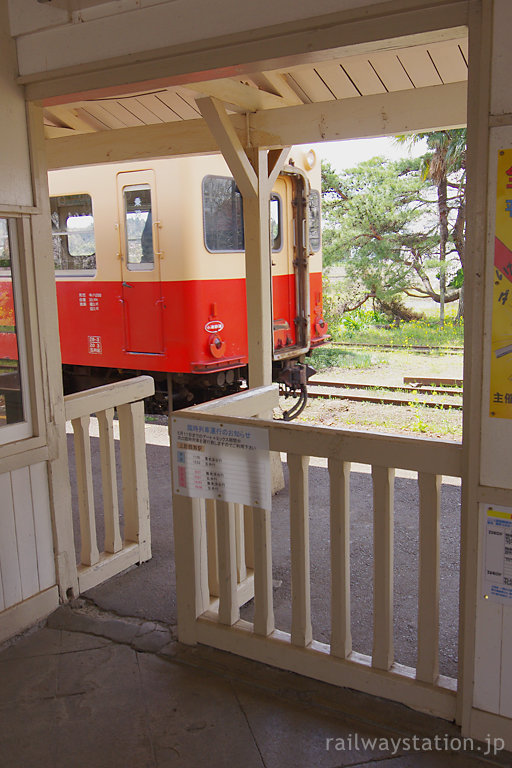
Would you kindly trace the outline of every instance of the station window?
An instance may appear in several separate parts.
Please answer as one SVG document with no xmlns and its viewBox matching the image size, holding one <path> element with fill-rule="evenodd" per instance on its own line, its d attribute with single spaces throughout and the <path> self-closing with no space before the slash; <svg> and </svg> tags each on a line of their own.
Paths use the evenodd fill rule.
<svg viewBox="0 0 512 768">
<path fill-rule="evenodd" d="M 228 177 L 206 176 L 203 180 L 203 213 L 205 246 L 209 252 L 219 252 L 244 251 L 243 213 L 242 197 L 233 179 Z"/>
<path fill-rule="evenodd" d="M 50 197 L 53 244 L 54 267 L 56 271 L 78 271 L 82 273 L 94 273 L 96 266 L 96 252 L 92 200 L 88 194 L 70 195 Z"/>
<path fill-rule="evenodd" d="M 270 223 L 271 231 L 272 251 L 276 252 L 281 250 L 282 244 L 282 210 L 281 199 L 277 194 L 273 194 L 270 199 Z"/>
<path fill-rule="evenodd" d="M 308 204 L 309 210 L 309 244 L 312 251 L 316 252 L 320 249 L 321 243 L 321 208 L 320 195 L 317 190 L 312 190 L 309 195 L 309 200 Z"/>
<path fill-rule="evenodd" d="M 0 218 L 0 443 L 5 443 L 31 436 L 31 430 L 22 311 L 18 268 L 16 219 Z"/>
<path fill-rule="evenodd" d="M 139 184 L 123 187 L 123 194 L 125 213 L 126 253 L 126 263 L 129 270 L 151 270 L 154 266 L 154 251 L 152 225 L 152 205 L 150 184 Z"/>
</svg>

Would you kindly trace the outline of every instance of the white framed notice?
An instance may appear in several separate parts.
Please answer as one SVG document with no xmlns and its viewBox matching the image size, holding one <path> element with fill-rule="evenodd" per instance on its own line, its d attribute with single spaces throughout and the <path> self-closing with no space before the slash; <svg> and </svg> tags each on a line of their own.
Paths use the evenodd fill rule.
<svg viewBox="0 0 512 768">
<path fill-rule="evenodd" d="M 214 499 L 271 509 L 271 479 L 268 430 L 264 428 L 218 423 L 173 415 L 171 435 L 174 493 L 190 497 Z"/>
<path fill-rule="evenodd" d="M 482 561 L 482 595 L 484 599 L 503 604 L 512 604 L 512 508 L 493 505 L 482 505 L 482 540 L 483 544 Z"/>
</svg>

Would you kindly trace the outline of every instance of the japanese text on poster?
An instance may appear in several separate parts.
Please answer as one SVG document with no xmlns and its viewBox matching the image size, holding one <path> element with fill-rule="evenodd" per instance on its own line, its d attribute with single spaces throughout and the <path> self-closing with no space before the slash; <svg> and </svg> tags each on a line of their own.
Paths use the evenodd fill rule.
<svg viewBox="0 0 512 768">
<path fill-rule="evenodd" d="M 490 416 L 500 418 L 512 418 L 512 149 L 499 150 L 498 159 L 498 169 L 493 286 L 492 317 L 492 334 L 490 372 Z"/>
<path fill-rule="evenodd" d="M 485 509 L 484 524 L 485 528 L 484 533 L 483 573 L 482 586 L 484 598 L 489 599 L 495 602 L 508 603 L 512 600 L 512 509 L 503 507 L 488 507 Z"/>
<path fill-rule="evenodd" d="M 269 445 L 268 431 L 264 429 L 177 417 L 172 418 L 172 451 L 174 492 L 186 496 L 216 499 L 271 509 L 271 491 Z"/>
</svg>

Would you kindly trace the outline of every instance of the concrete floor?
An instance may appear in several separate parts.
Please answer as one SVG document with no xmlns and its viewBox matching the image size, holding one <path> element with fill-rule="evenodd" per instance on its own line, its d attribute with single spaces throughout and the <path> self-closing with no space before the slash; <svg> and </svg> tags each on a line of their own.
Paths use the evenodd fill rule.
<svg viewBox="0 0 512 768">
<path fill-rule="evenodd" d="M 491 765 L 510 766 L 512 754 L 485 755 L 487 744 L 461 744 L 457 728 L 451 724 L 372 697 L 320 683 L 204 647 L 184 647 L 174 640 L 173 630 L 166 625 L 113 616 L 80 599 L 52 614 L 46 627 L 37 629 L 0 652 L 0 767 L 5 768 L 200 768 L 335 768 L 343 766 L 374 768 L 472 768 Z"/>
</svg>

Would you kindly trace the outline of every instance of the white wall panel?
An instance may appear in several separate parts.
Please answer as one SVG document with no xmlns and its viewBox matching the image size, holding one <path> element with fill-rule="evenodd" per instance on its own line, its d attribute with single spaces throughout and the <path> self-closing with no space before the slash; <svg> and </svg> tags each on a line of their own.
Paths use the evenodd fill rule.
<svg viewBox="0 0 512 768">
<path fill-rule="evenodd" d="M 0 475 L 0 611 L 8 608 L 54 586 L 56 582 L 47 470 L 45 462 Z"/>
<path fill-rule="evenodd" d="M 35 536 L 40 590 L 46 589 L 56 584 L 56 577 L 51 518 L 47 469 L 45 463 L 38 463 L 30 467 L 30 477 L 34 514 Z"/>
<path fill-rule="evenodd" d="M 510 642 L 510 638 L 512 638 L 512 607 L 506 606 L 503 609 L 503 626 L 501 663 L 502 667 L 501 672 L 500 709 L 500 714 L 506 717 L 512 718 L 512 655 L 509 650 Z"/>
<path fill-rule="evenodd" d="M 2 576 L 2 580 L 5 608 L 12 606 L 22 600 L 21 576 L 20 575 L 13 499 L 10 473 L 0 475 L 0 497 L 1 501 L 0 522 L 0 568 Z"/>
<path fill-rule="evenodd" d="M 32 205 L 33 201 L 25 111 L 25 103 L 22 90 L 17 86 L 15 80 L 17 73 L 16 50 L 15 43 L 9 35 L 7 11 L 7 4 L 1 1 L 0 6 L 0 101 L 1 105 L 0 138 L 0 204 Z"/>
<path fill-rule="evenodd" d="M 30 478 L 30 472 L 28 466 L 11 472 L 11 480 L 16 530 L 16 538 L 23 599 L 26 599 L 39 591 L 39 584 L 35 538 L 34 516 Z"/>
</svg>

